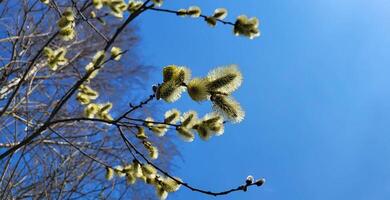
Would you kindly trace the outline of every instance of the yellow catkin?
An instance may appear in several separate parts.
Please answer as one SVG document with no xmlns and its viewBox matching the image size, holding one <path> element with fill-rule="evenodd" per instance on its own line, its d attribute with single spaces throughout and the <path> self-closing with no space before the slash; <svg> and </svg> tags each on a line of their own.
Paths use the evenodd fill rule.
<svg viewBox="0 0 390 200">
<path fill-rule="evenodd" d="M 114 174 L 114 170 L 112 168 L 108 167 L 106 167 L 106 172 L 105 177 L 107 180 L 111 180 L 113 178 Z"/>
<path fill-rule="evenodd" d="M 244 15 L 241 15 L 237 17 L 234 27 L 234 34 L 238 36 L 241 35 L 248 37 L 251 39 L 253 39 L 261 34 L 258 28 L 259 24 L 259 20 L 256 18 L 255 17 L 249 18 L 248 17 Z"/>
<path fill-rule="evenodd" d="M 198 119 L 197 117 L 197 113 L 196 112 L 191 110 L 191 111 L 186 112 L 182 115 L 180 119 L 181 121 L 181 125 L 184 127 L 188 128 L 192 128 L 192 126 L 196 124 Z"/>
<path fill-rule="evenodd" d="M 215 9 L 213 16 L 214 17 L 220 20 L 222 20 L 226 18 L 227 17 L 227 13 L 228 13 L 226 9 L 224 8 L 219 8 Z"/>
<path fill-rule="evenodd" d="M 196 6 L 192 6 L 188 8 L 187 13 L 189 15 L 192 17 L 196 18 L 200 16 L 201 15 L 201 11 L 200 7 Z"/>
<path fill-rule="evenodd" d="M 227 93 L 229 94 L 236 90 L 237 88 L 241 86 L 243 78 L 241 73 L 236 65 L 228 65 L 230 66 L 219 67 L 209 72 L 207 76 L 209 82 L 207 85 L 208 90 L 211 91 L 216 92 Z"/>
<path fill-rule="evenodd" d="M 224 95 L 215 95 L 211 97 L 211 101 L 213 102 L 213 109 L 221 114 L 229 120 L 233 122 L 234 123 L 240 122 L 244 119 L 245 115 L 245 113 L 242 109 L 239 103 L 232 98 Z"/>
<path fill-rule="evenodd" d="M 194 135 L 191 130 L 182 126 L 181 126 L 177 128 L 177 132 L 182 139 L 187 142 L 192 142 L 194 139 Z"/>
<path fill-rule="evenodd" d="M 113 60 L 119 61 L 121 57 L 122 50 L 118 47 L 112 47 L 111 52 L 111 57 L 115 59 Z"/>
<path fill-rule="evenodd" d="M 187 91 L 190 97 L 195 101 L 203 101 L 208 99 L 209 95 L 208 89 L 207 87 L 208 83 L 209 83 L 207 79 L 199 78 L 194 78 L 188 83 L 187 87 Z"/>
<path fill-rule="evenodd" d="M 164 122 L 166 122 L 164 123 L 174 124 L 179 121 L 180 117 L 180 111 L 176 109 L 172 109 L 168 111 L 167 111 L 164 116 L 165 116 Z"/>
</svg>

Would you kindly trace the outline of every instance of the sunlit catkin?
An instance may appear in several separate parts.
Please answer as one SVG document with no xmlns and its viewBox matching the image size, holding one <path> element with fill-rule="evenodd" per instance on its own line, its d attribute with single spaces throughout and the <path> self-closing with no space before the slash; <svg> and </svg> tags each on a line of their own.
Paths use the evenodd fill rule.
<svg viewBox="0 0 390 200">
<path fill-rule="evenodd" d="M 152 146 L 148 149 L 150 158 L 155 160 L 156 159 L 157 159 L 159 155 L 159 152 L 157 148 L 158 147 Z"/>
<path fill-rule="evenodd" d="M 223 95 L 214 95 L 210 98 L 213 103 L 213 109 L 221 114 L 226 118 L 234 123 L 239 122 L 241 122 L 244 118 L 245 114 L 240 105 L 240 104 L 230 97 Z"/>
<path fill-rule="evenodd" d="M 212 135 L 212 131 L 210 130 L 206 124 L 202 123 L 197 123 L 199 124 L 194 125 L 193 130 L 194 128 L 197 132 L 200 138 L 205 141 L 209 140 Z"/>
<path fill-rule="evenodd" d="M 216 135 L 218 136 L 223 134 L 224 130 L 224 118 L 219 114 L 215 112 L 213 112 L 205 115 L 202 121 L 203 124 L 211 131 Z"/>
<path fill-rule="evenodd" d="M 74 39 L 76 32 L 74 28 L 75 26 L 75 17 L 73 12 L 71 8 L 67 8 L 62 14 L 62 15 L 57 24 L 60 29 L 59 34 L 61 38 L 65 41 L 68 41 Z"/>
<path fill-rule="evenodd" d="M 188 142 L 192 142 L 194 140 L 194 136 L 193 132 L 189 129 L 183 126 L 178 126 L 176 130 L 178 134 L 184 141 Z"/>
<path fill-rule="evenodd" d="M 165 116 L 164 123 L 171 124 L 175 124 L 180 118 L 180 111 L 176 109 L 172 109 L 168 111 L 167 111 L 164 116 Z"/>
<path fill-rule="evenodd" d="M 105 52 L 102 50 L 100 51 L 98 51 L 94 56 L 92 60 L 92 62 L 96 68 L 96 66 L 101 66 L 99 65 L 103 64 L 105 56 Z"/>
<path fill-rule="evenodd" d="M 177 100 L 181 97 L 181 93 L 186 89 L 180 85 L 179 87 L 175 81 L 169 81 L 161 84 L 158 88 L 156 94 L 156 98 L 165 100 L 167 102 L 173 102 Z"/>
<path fill-rule="evenodd" d="M 200 7 L 196 6 L 192 6 L 188 8 L 187 13 L 189 15 L 192 17 L 196 18 L 200 16 L 201 15 L 201 11 Z"/>
<path fill-rule="evenodd" d="M 180 181 L 181 181 L 180 178 L 176 177 L 173 178 L 177 179 L 175 180 L 171 178 L 169 177 L 165 177 L 161 180 L 160 184 L 163 189 L 168 192 L 175 192 L 180 188 L 181 184 L 176 181 L 177 180 Z"/>
<path fill-rule="evenodd" d="M 213 16 L 213 17 L 218 19 L 221 20 L 225 19 L 227 17 L 227 13 L 228 13 L 226 9 L 224 8 L 219 8 L 215 9 Z"/>
<path fill-rule="evenodd" d="M 203 101 L 208 99 L 209 95 L 209 94 L 207 86 L 209 83 L 210 82 L 206 79 L 202 78 L 194 78 L 188 83 L 187 88 L 188 93 L 191 98 L 195 101 Z"/>
<path fill-rule="evenodd" d="M 134 161 L 132 165 L 133 165 L 132 172 L 133 170 L 133 175 L 138 178 L 142 177 L 143 176 L 141 164 L 139 162 L 135 161 Z"/>
<path fill-rule="evenodd" d="M 182 126 L 188 128 L 192 128 L 192 126 L 194 126 L 197 122 L 198 118 L 197 117 L 197 113 L 195 111 L 191 110 L 187 112 L 186 112 L 182 115 L 180 119 L 181 123 Z"/>
<path fill-rule="evenodd" d="M 111 52 L 111 56 L 114 60 L 119 61 L 122 55 L 121 56 L 122 52 L 121 48 L 117 47 L 112 47 L 110 54 Z"/>
<path fill-rule="evenodd" d="M 99 105 L 92 103 L 90 104 L 88 104 L 84 109 L 84 113 L 85 117 L 90 118 L 94 118 L 95 116 L 98 112 L 100 108 L 99 109 Z"/>
<path fill-rule="evenodd" d="M 168 196 L 168 192 L 166 191 L 161 187 L 156 187 L 156 191 L 157 195 L 158 196 L 160 200 L 166 200 Z"/>
<path fill-rule="evenodd" d="M 135 0 L 130 0 L 128 4 L 128 11 L 132 13 L 138 10 L 142 7 L 143 3 L 143 1 Z"/>
<path fill-rule="evenodd" d="M 191 71 L 189 68 L 181 66 L 173 65 L 169 65 L 163 68 L 163 80 L 164 82 L 173 81 L 177 86 L 181 86 L 184 83 L 188 83 L 191 77 Z"/>
<path fill-rule="evenodd" d="M 138 126 L 137 128 L 136 126 L 137 130 L 136 137 L 141 140 L 144 140 L 148 138 L 143 127 Z"/>
<path fill-rule="evenodd" d="M 164 124 L 155 124 L 157 125 L 152 125 L 154 126 L 150 127 L 150 129 L 156 136 L 160 137 L 164 136 L 168 129 L 168 126 Z"/>
<path fill-rule="evenodd" d="M 238 16 L 236 21 L 234 25 L 234 34 L 238 36 L 241 35 L 248 37 L 251 39 L 260 36 L 260 32 L 258 28 L 259 24 L 259 20 L 255 17 L 249 18 L 248 17 L 244 15 L 239 15 L 241 16 Z"/>
<path fill-rule="evenodd" d="M 149 128 L 153 127 L 154 123 L 154 119 L 151 117 L 147 117 L 144 121 L 144 125 Z"/>
<path fill-rule="evenodd" d="M 106 167 L 106 172 L 105 177 L 107 180 L 111 180 L 113 178 L 114 174 L 114 170 L 112 168 L 108 167 Z"/>
<path fill-rule="evenodd" d="M 241 86 L 242 80 L 242 75 L 240 71 L 238 69 L 236 65 L 232 65 L 224 67 L 219 67 L 209 72 L 207 76 L 209 82 L 207 85 L 207 89 L 210 91 L 216 92 L 227 93 L 229 94 L 234 91 L 239 87 Z"/>
<path fill-rule="evenodd" d="M 137 180 L 135 176 L 131 173 L 126 173 L 126 182 L 128 185 L 132 185 L 135 184 L 136 180 Z"/>
<path fill-rule="evenodd" d="M 43 52 L 47 59 L 47 64 L 49 65 L 50 69 L 54 71 L 58 69 L 58 66 L 62 66 L 66 64 L 67 64 L 68 60 L 65 58 L 66 52 L 67 54 L 67 49 L 62 47 L 55 50 L 52 49 L 48 47 L 45 47 Z"/>
<path fill-rule="evenodd" d="M 153 166 L 149 164 L 145 164 L 143 165 L 142 166 L 142 171 L 145 176 L 151 176 L 157 174 L 157 169 Z"/>
<path fill-rule="evenodd" d="M 154 5 L 159 7 L 162 6 L 163 2 L 163 0 L 153 0 Z"/>
<path fill-rule="evenodd" d="M 114 167 L 114 171 L 115 175 L 117 175 L 119 177 L 124 177 L 126 174 L 122 171 L 124 170 L 123 166 L 117 165 L 119 166 Z"/>
<path fill-rule="evenodd" d="M 205 18 L 205 20 L 209 26 L 210 25 L 211 27 L 215 27 L 217 23 L 217 18 L 210 16 L 209 16 Z"/>
</svg>

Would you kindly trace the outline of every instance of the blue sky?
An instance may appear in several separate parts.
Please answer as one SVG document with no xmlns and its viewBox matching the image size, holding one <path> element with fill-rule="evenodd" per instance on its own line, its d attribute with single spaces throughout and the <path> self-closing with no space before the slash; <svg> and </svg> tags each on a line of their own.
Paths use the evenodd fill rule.
<svg viewBox="0 0 390 200">
<path fill-rule="evenodd" d="M 178 160 L 175 173 L 194 186 L 217 191 L 227 189 L 242 183 L 248 174 L 268 179 L 263 188 L 252 188 L 247 192 L 217 198 L 225 200 L 334 199 L 374 200 L 390 199 L 390 25 L 390 1 L 382 0 L 285 0 L 267 1 L 257 0 L 191 1 L 167 0 L 163 7 L 175 9 L 198 5 L 207 13 L 211 13 L 215 8 L 224 7 L 230 11 L 227 19 L 233 20 L 240 14 L 260 17 L 262 36 L 254 40 L 233 36 L 231 27 L 220 25 L 210 29 L 203 21 L 150 12 L 139 18 L 136 22 L 140 28 L 141 43 L 139 50 L 145 63 L 163 67 L 169 64 L 185 65 L 191 68 L 195 76 L 203 76 L 214 67 L 233 63 L 239 65 L 245 78 L 242 86 L 234 95 L 246 111 L 246 118 L 241 124 L 227 125 L 224 136 L 212 138 L 208 143 L 198 140 L 190 144 L 176 141 L 183 158 Z M 211 106 L 207 103 L 197 104 L 185 96 L 176 103 L 165 107 L 176 107 L 184 111 L 193 108 L 206 112 Z M 169 199 L 207 200 L 216 198 L 192 192 L 183 188 Z"/>
</svg>

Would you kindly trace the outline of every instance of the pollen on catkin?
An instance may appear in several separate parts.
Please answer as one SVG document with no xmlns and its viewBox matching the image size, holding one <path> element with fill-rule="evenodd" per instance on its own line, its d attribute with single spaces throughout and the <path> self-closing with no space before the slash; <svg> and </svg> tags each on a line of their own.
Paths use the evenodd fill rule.
<svg viewBox="0 0 390 200">
<path fill-rule="evenodd" d="M 119 61 L 122 55 L 121 56 L 122 51 L 121 48 L 117 47 L 112 47 L 111 51 L 110 54 L 111 52 L 111 57 L 114 58 L 115 61 Z"/>
<path fill-rule="evenodd" d="M 94 64 L 91 62 L 87 64 L 85 68 L 86 72 L 91 74 L 89 76 L 88 78 L 89 80 L 95 78 L 97 75 L 99 71 L 98 69 L 94 69 Z"/>
<path fill-rule="evenodd" d="M 126 4 L 124 0 L 111 0 L 106 2 L 107 6 L 111 9 L 111 14 L 116 17 L 119 18 L 123 18 L 124 12 L 127 8 L 128 10 L 128 5 Z"/>
<path fill-rule="evenodd" d="M 149 164 L 146 164 L 142 165 L 142 171 L 144 175 L 149 176 L 156 175 L 157 173 L 157 169 L 151 165 Z"/>
<path fill-rule="evenodd" d="M 163 2 L 163 0 L 153 0 L 154 5 L 160 7 L 162 6 Z"/>
<path fill-rule="evenodd" d="M 150 129 L 156 136 L 160 137 L 164 136 L 168 129 L 168 126 L 164 124 L 155 124 L 157 125 L 152 125 L 154 126 L 150 127 Z"/>
<path fill-rule="evenodd" d="M 209 17 L 205 17 L 205 20 L 209 26 L 214 27 L 216 26 L 217 22 L 217 18 L 216 18 L 212 16 L 207 16 Z"/>
<path fill-rule="evenodd" d="M 220 92 L 229 94 L 236 90 L 237 88 L 241 86 L 243 78 L 241 73 L 238 69 L 236 65 L 232 65 L 224 67 L 219 67 L 209 72 L 207 76 L 209 82 L 206 87 L 209 91 L 216 92 Z"/>
<path fill-rule="evenodd" d="M 154 123 L 154 119 L 151 117 L 147 117 L 145 120 L 144 125 L 149 128 L 153 127 Z"/>
<path fill-rule="evenodd" d="M 123 166 L 117 165 L 119 166 L 114 167 L 114 171 L 115 175 L 117 175 L 119 177 L 124 177 L 126 174 L 122 171 L 124 170 Z"/>
<path fill-rule="evenodd" d="M 197 123 L 198 117 L 197 119 L 197 114 L 196 112 L 191 110 L 191 111 L 186 112 L 182 115 L 180 119 L 181 123 L 182 126 L 186 128 L 191 128 Z"/>
<path fill-rule="evenodd" d="M 97 98 L 98 98 L 99 94 L 98 92 L 94 90 L 90 87 L 87 85 L 84 84 L 80 86 L 79 89 L 80 93 L 85 95 L 88 96 L 89 99 L 94 100 Z"/>
<path fill-rule="evenodd" d="M 60 29 L 59 34 L 62 40 L 67 41 L 74 39 L 76 32 L 74 28 L 75 26 L 75 17 L 73 12 L 71 8 L 67 8 L 62 14 L 62 15 L 57 24 Z"/>
<path fill-rule="evenodd" d="M 169 177 L 163 177 L 160 183 L 161 186 L 165 191 L 170 192 L 176 192 L 180 187 L 182 185 L 175 180 Z M 176 179 L 180 181 L 181 181 L 180 178 L 177 177 L 173 177 Z"/>
<path fill-rule="evenodd" d="M 224 117 L 219 114 L 215 112 L 210 113 L 206 114 L 202 120 L 202 123 L 204 123 L 210 131 L 214 132 L 215 135 L 218 136 L 222 135 L 224 131 Z"/>
<path fill-rule="evenodd" d="M 58 69 L 58 65 L 59 66 L 65 65 L 68 61 L 65 57 L 66 53 L 67 53 L 67 49 L 63 47 L 54 50 L 48 47 L 45 47 L 43 53 L 44 51 L 44 54 L 47 59 L 47 64 L 49 65 L 50 69 L 54 71 Z"/>
<path fill-rule="evenodd" d="M 141 178 L 143 176 L 141 164 L 135 161 L 133 163 L 133 169 L 132 167 L 133 171 L 133 175 L 138 178 Z"/>
<path fill-rule="evenodd" d="M 179 121 L 180 117 L 180 111 L 176 109 L 170 109 L 172 110 L 167 111 L 164 116 L 165 116 L 164 123 L 173 124 L 177 123 Z"/>
<path fill-rule="evenodd" d="M 255 17 L 249 18 L 245 15 L 242 15 L 238 16 L 236 21 L 234 25 L 234 34 L 238 36 L 241 35 L 248 37 L 251 39 L 253 39 L 256 37 L 260 36 L 260 32 L 258 28 L 259 24 L 259 22 L 258 18 Z"/>
<path fill-rule="evenodd" d="M 92 103 L 90 104 L 88 104 L 84 109 L 84 113 L 85 117 L 90 118 L 94 118 L 97 113 L 98 113 L 100 108 L 99 105 Z"/>
<path fill-rule="evenodd" d="M 156 191 L 157 195 L 158 196 L 160 200 L 166 200 L 168 196 L 168 192 L 166 191 L 161 187 L 156 187 Z"/>
<path fill-rule="evenodd" d="M 93 6 L 97 9 L 101 9 L 103 6 L 103 0 L 92 0 Z"/>
<path fill-rule="evenodd" d="M 158 147 L 152 146 L 147 150 L 149 151 L 149 155 L 151 159 L 157 159 L 159 155 L 159 152 L 157 148 Z"/>
<path fill-rule="evenodd" d="M 106 172 L 105 177 L 107 180 L 111 180 L 113 178 L 114 174 L 114 170 L 112 168 L 108 167 L 106 167 Z"/>
<path fill-rule="evenodd" d="M 149 156 L 153 159 L 157 159 L 159 154 L 158 151 L 157 147 L 153 146 L 151 142 L 146 140 L 142 141 L 142 142 L 146 150 L 147 149 L 149 152 Z"/>
<path fill-rule="evenodd" d="M 105 52 L 102 50 L 100 51 L 98 51 L 94 56 L 92 60 L 92 62 L 96 68 L 96 66 L 101 66 L 99 65 L 103 64 L 105 56 Z"/>
<path fill-rule="evenodd" d="M 245 113 L 242 109 L 239 103 L 232 98 L 224 95 L 214 95 L 210 98 L 213 104 L 213 109 L 222 115 L 227 119 L 235 123 L 241 122 L 244 119 Z"/>
<path fill-rule="evenodd" d="M 176 14 L 179 16 L 184 17 L 187 15 L 188 11 L 185 9 L 181 9 L 177 10 Z"/>
<path fill-rule="evenodd" d="M 163 81 L 166 82 L 170 81 L 174 81 L 178 86 L 188 82 L 190 80 L 191 76 L 191 71 L 189 68 L 181 66 L 173 65 L 169 65 L 163 68 Z"/>
<path fill-rule="evenodd" d="M 134 173 L 126 173 L 126 182 L 128 185 L 132 185 L 135 184 L 135 183 L 137 179 L 136 178 L 133 174 Z"/>
<path fill-rule="evenodd" d="M 177 100 L 181 97 L 181 93 L 186 89 L 182 86 L 178 86 L 176 82 L 174 81 L 169 81 L 161 84 L 158 88 L 156 94 L 156 98 L 158 99 L 162 99 L 169 103 L 173 102 Z"/>
<path fill-rule="evenodd" d="M 199 123 L 195 125 L 194 124 L 193 130 L 194 128 L 197 132 L 199 136 L 202 140 L 206 141 L 210 139 L 212 135 L 212 131 L 209 129 L 205 123 L 199 122 L 201 123 Z"/>
<path fill-rule="evenodd" d="M 196 18 L 200 16 L 201 15 L 201 11 L 200 7 L 196 6 L 192 6 L 188 8 L 187 13 L 189 15 L 192 17 Z"/>
<path fill-rule="evenodd" d="M 176 130 L 178 134 L 184 141 L 188 142 L 192 142 L 194 139 L 194 133 L 189 129 L 183 126 L 178 126 Z"/>
<path fill-rule="evenodd" d="M 142 7 L 143 3 L 143 1 L 135 0 L 130 0 L 128 4 L 128 11 L 132 13 L 138 10 Z"/>
<path fill-rule="evenodd" d="M 50 0 L 39 0 L 44 4 L 49 4 L 50 2 Z"/>
<path fill-rule="evenodd" d="M 147 134 L 146 136 L 145 131 L 143 127 L 138 126 L 137 129 L 136 137 L 141 140 L 143 140 L 148 139 Z"/>
<path fill-rule="evenodd" d="M 76 97 L 76 99 L 80 104 L 85 105 L 90 103 L 91 101 L 91 99 L 86 95 L 82 93 L 78 93 Z"/>
<path fill-rule="evenodd" d="M 188 83 L 187 87 L 187 91 L 190 97 L 195 101 L 203 101 L 208 99 L 209 95 L 208 89 L 207 86 L 209 83 L 208 79 L 200 78 L 194 78 Z"/>
<path fill-rule="evenodd" d="M 215 10 L 213 16 L 215 18 L 221 20 L 225 19 L 227 17 L 227 13 L 228 13 L 226 9 L 224 8 L 218 8 L 216 9 Z"/>
</svg>

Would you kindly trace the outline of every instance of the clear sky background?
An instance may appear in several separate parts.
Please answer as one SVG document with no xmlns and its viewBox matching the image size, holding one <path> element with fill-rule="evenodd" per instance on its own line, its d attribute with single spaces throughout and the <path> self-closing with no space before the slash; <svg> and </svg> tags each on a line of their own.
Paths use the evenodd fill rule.
<svg viewBox="0 0 390 200">
<path fill-rule="evenodd" d="M 201 20 L 177 17 L 173 15 L 150 12 L 136 20 L 140 28 L 141 44 L 138 49 L 145 63 L 162 67 L 168 64 L 186 65 L 192 69 L 195 76 L 203 76 L 214 67 L 234 63 L 239 65 L 244 75 L 244 84 L 234 95 L 246 111 L 246 119 L 240 124 L 227 126 L 224 135 L 205 142 L 198 139 L 192 143 L 177 142 L 182 158 L 178 159 L 175 174 L 194 186 L 218 191 L 228 189 L 244 182 L 247 175 L 267 178 L 267 183 L 263 187 L 218 198 L 222 200 L 317 200 L 327 199 L 381 200 L 390 199 L 390 0 L 226 0 L 222 1 L 198 0 L 188 1 L 166 0 L 163 7 L 172 9 L 185 8 L 191 5 L 200 5 L 205 13 L 211 13 L 215 8 L 224 7 L 229 10 L 228 20 L 234 21 L 236 16 L 243 14 L 260 17 L 262 36 L 254 40 L 234 36 L 230 27 L 219 24 L 216 28 L 210 28 Z M 176 107 L 184 111 L 193 108 L 206 112 L 212 106 L 208 103 L 199 104 L 189 100 L 185 94 L 177 103 L 166 107 Z M 168 199 L 208 200 L 216 198 L 195 193 L 183 188 Z"/>
</svg>

